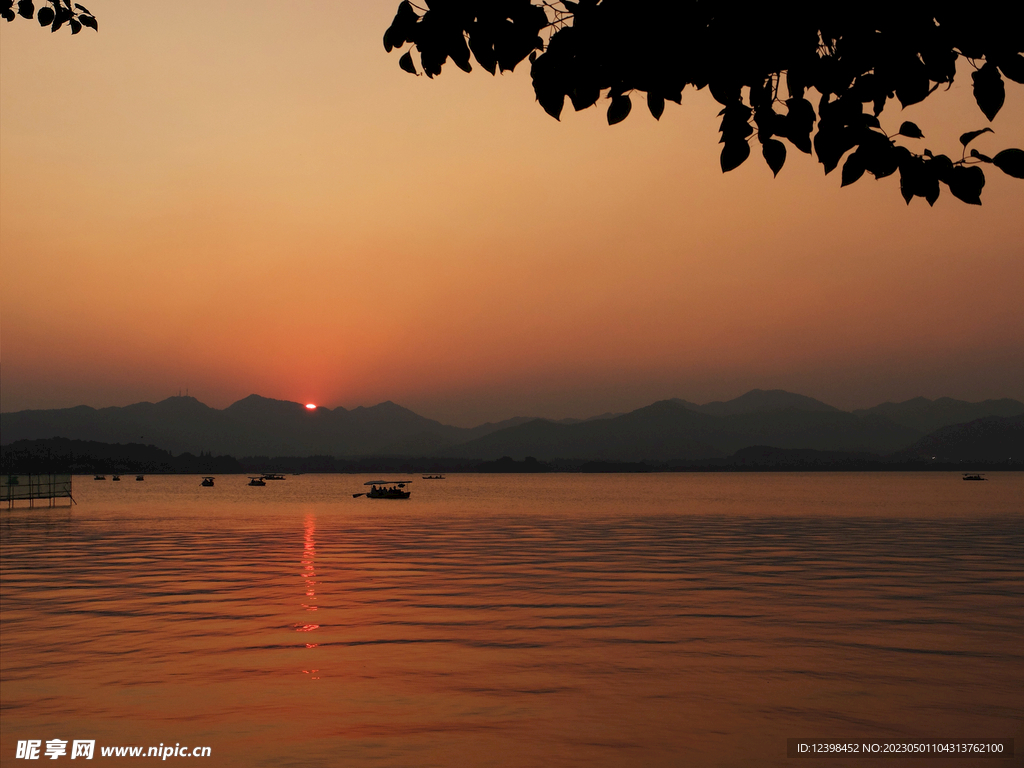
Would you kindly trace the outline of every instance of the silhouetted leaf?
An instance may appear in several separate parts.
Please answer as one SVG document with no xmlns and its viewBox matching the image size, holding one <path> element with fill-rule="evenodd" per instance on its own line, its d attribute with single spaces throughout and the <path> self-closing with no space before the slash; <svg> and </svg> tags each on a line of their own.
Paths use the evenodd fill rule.
<svg viewBox="0 0 1024 768">
<path fill-rule="evenodd" d="M 841 186 L 844 187 L 854 183 L 861 178 L 866 170 L 863 163 L 863 159 L 859 152 L 853 152 L 847 159 L 843 166 L 841 177 L 842 181 Z"/>
<path fill-rule="evenodd" d="M 824 167 L 826 175 L 835 169 L 845 153 L 854 146 L 849 129 L 819 124 L 819 129 L 814 138 L 814 148 L 819 160 Z"/>
<path fill-rule="evenodd" d="M 981 110 L 991 122 L 1001 108 L 1005 99 L 1005 88 L 997 67 L 989 61 L 984 64 L 980 69 L 972 74 L 974 86 L 973 90 L 976 102 Z"/>
<path fill-rule="evenodd" d="M 497 58 L 493 48 L 493 37 L 487 34 L 487 30 L 478 22 L 474 22 L 469 28 L 469 47 L 478 63 L 493 76 L 496 72 Z M 531 58 L 531 65 L 534 59 Z"/>
<path fill-rule="evenodd" d="M 1017 83 L 1024 83 L 1024 57 L 1019 53 L 1011 53 L 1011 54 L 1000 56 L 997 62 L 999 70 L 1007 77 Z"/>
<path fill-rule="evenodd" d="M 808 154 L 812 153 L 812 144 L 810 136 L 814 127 L 815 119 L 814 108 L 808 100 L 802 97 L 788 99 L 786 103 L 788 110 L 783 123 L 785 132 L 784 136 L 800 150 Z"/>
<path fill-rule="evenodd" d="M 601 96 L 601 90 L 596 83 L 579 83 L 568 95 L 569 99 L 572 103 L 572 109 L 579 112 L 593 106 Z"/>
<path fill-rule="evenodd" d="M 537 58 L 533 64 L 531 70 L 534 89 L 536 97 L 544 110 L 558 121 L 563 107 L 566 94 L 559 67 L 551 52 L 554 45 L 550 45 L 548 51 Z"/>
<path fill-rule="evenodd" d="M 972 141 L 979 136 L 985 133 L 994 132 L 992 128 L 987 127 L 982 129 L 965 133 L 960 136 L 960 143 L 965 147 Z"/>
<path fill-rule="evenodd" d="M 774 112 L 771 105 L 754 110 L 754 122 L 757 127 L 758 136 L 761 141 L 764 142 L 773 137 L 776 133 L 777 128 L 784 132 L 779 134 L 784 136 L 785 128 L 784 118 Z"/>
<path fill-rule="evenodd" d="M 18 3 L 18 14 L 24 18 L 31 20 L 34 16 L 35 10 L 32 0 L 20 0 Z"/>
<path fill-rule="evenodd" d="M 955 166 L 944 179 L 953 195 L 965 203 L 976 205 L 981 205 L 980 195 L 985 183 L 984 171 L 979 166 Z"/>
<path fill-rule="evenodd" d="M 995 155 L 992 161 L 994 165 L 1005 173 L 1016 178 L 1024 179 L 1024 150 L 1016 148 L 1011 148 L 1002 151 Z"/>
<path fill-rule="evenodd" d="M 881 133 L 870 132 L 862 141 L 856 152 L 863 167 L 877 179 L 892 175 L 898 168 L 899 154 L 893 142 Z"/>
<path fill-rule="evenodd" d="M 629 96 L 625 94 L 613 96 L 607 112 L 608 125 L 613 125 L 619 123 L 627 117 L 631 110 L 631 101 Z"/>
<path fill-rule="evenodd" d="M 887 98 L 887 94 L 881 93 L 873 102 L 873 114 L 877 117 L 883 112 Z"/>
<path fill-rule="evenodd" d="M 957 53 L 948 46 L 941 46 L 936 43 L 932 45 L 927 45 L 921 52 L 924 59 L 925 67 L 928 78 L 936 83 L 953 83 L 956 72 Z"/>
<path fill-rule="evenodd" d="M 92 15 L 90 11 L 85 7 L 81 4 L 75 3 L 74 7 L 80 11 L 87 15 Z"/>
<path fill-rule="evenodd" d="M 987 163 L 991 163 L 993 162 L 992 158 L 979 152 L 975 149 L 971 149 L 970 156 L 973 158 L 975 158 Z"/>
<path fill-rule="evenodd" d="M 767 139 L 762 146 L 762 153 L 766 162 L 772 171 L 774 176 L 777 176 L 785 163 L 787 152 L 785 145 L 781 142 L 775 139 Z"/>
<path fill-rule="evenodd" d="M 960 166 L 955 166 L 950 158 L 944 155 L 938 155 L 933 158 L 933 165 L 937 178 L 941 181 L 947 181 L 955 167 L 962 167 Z M 925 156 L 931 157 L 930 154 Z"/>
<path fill-rule="evenodd" d="M 55 14 L 52 8 L 48 6 L 45 6 L 40 8 L 36 17 L 40 26 L 44 27 L 49 26 L 54 22 Z"/>
<path fill-rule="evenodd" d="M 657 120 L 659 120 L 664 111 L 665 105 L 665 99 L 661 96 L 648 93 L 647 98 L 648 107 L 653 117 Z"/>
<path fill-rule="evenodd" d="M 879 129 L 881 128 L 880 122 L 876 116 L 866 114 L 862 114 L 859 119 L 859 125 L 863 127 L 869 127 Z"/>
<path fill-rule="evenodd" d="M 709 87 L 712 97 L 722 105 L 727 106 L 739 102 L 741 89 L 740 83 L 732 79 L 720 78 L 715 78 L 709 82 Z"/>
<path fill-rule="evenodd" d="M 923 134 L 918 126 L 914 123 L 909 121 L 904 121 L 900 127 L 898 133 L 903 136 L 913 138 L 924 138 Z"/>
<path fill-rule="evenodd" d="M 469 73 L 472 69 L 470 62 L 470 50 L 461 31 L 456 32 L 458 33 L 449 36 L 448 41 L 447 50 L 448 54 L 456 65 L 465 72 Z"/>
<path fill-rule="evenodd" d="M 736 168 L 740 165 L 749 157 L 750 149 L 748 142 L 744 140 L 738 141 L 730 141 L 725 143 L 722 150 L 720 161 L 723 172 L 727 172 Z"/>
<path fill-rule="evenodd" d="M 72 35 L 77 34 L 82 30 L 82 24 L 78 21 L 73 19 L 68 22 L 70 27 L 72 31 Z"/>
<path fill-rule="evenodd" d="M 901 194 L 908 206 L 915 195 L 914 194 L 910 185 L 905 183 L 901 173 L 900 188 Z"/>
<path fill-rule="evenodd" d="M 404 0 L 399 5 L 397 12 L 391 25 L 384 35 L 384 46 L 389 53 L 393 48 L 398 48 L 409 42 L 413 42 L 415 37 L 415 27 L 419 17 L 408 0 Z"/>
<path fill-rule="evenodd" d="M 578 111 L 588 108 L 596 103 L 600 97 L 600 88 L 594 83 L 579 84 L 569 96 L 575 110 Z"/>
<path fill-rule="evenodd" d="M 399 62 L 400 68 L 405 71 L 415 75 L 418 74 L 410 52 L 408 51 L 400 58 Z"/>
<path fill-rule="evenodd" d="M 95 17 L 83 15 L 78 18 L 82 25 L 93 29 L 98 31 L 98 25 Z"/>
<path fill-rule="evenodd" d="M 56 16 L 51 26 L 51 32 L 56 32 L 63 24 L 67 23 L 75 17 L 69 1 L 62 4 L 58 0 L 56 8 Z"/>
<path fill-rule="evenodd" d="M 897 81 L 895 85 L 896 96 L 904 107 L 921 102 L 930 94 L 930 83 L 924 63 L 914 56 L 902 62 L 896 70 Z"/>
<path fill-rule="evenodd" d="M 754 132 L 749 122 L 752 110 L 740 103 L 735 103 L 724 108 L 720 113 L 723 118 L 720 125 L 720 129 L 722 136 L 720 143 L 744 141 Z"/>
<path fill-rule="evenodd" d="M 937 174 L 937 168 L 931 163 L 919 157 L 914 156 L 904 150 L 899 166 L 900 175 L 901 192 L 908 205 L 913 196 L 924 197 L 928 202 L 932 206 L 939 196 L 939 184 Z"/>
</svg>

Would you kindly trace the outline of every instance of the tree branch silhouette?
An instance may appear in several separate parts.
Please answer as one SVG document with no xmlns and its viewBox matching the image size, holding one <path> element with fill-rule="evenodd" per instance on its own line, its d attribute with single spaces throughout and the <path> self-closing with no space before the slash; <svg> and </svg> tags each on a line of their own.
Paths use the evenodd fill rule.
<svg viewBox="0 0 1024 768">
<path fill-rule="evenodd" d="M 66 24 L 71 31 L 71 35 L 77 34 L 85 27 L 98 31 L 98 23 L 94 15 L 85 7 L 77 3 L 72 4 L 69 0 L 41 0 L 41 6 L 37 12 L 33 0 L 0 0 L 0 16 L 10 23 L 19 17 L 29 20 L 35 18 L 42 27 L 49 27 L 52 32 L 56 32 Z"/>
<path fill-rule="evenodd" d="M 748 160 L 755 139 L 768 166 L 776 176 L 787 161 L 788 146 L 816 157 L 828 175 L 842 163 L 841 185 L 853 184 L 867 173 L 878 179 L 899 173 L 901 193 L 908 204 L 916 196 L 935 203 L 943 183 L 957 199 L 980 206 L 985 163 L 1017 178 L 1024 178 L 1024 151 L 1012 147 L 990 157 L 967 146 L 990 127 L 962 133 L 960 159 L 919 148 L 925 132 L 910 120 L 889 136 L 878 119 L 894 101 L 906 108 L 952 86 L 961 59 L 972 68 L 973 96 L 983 116 L 991 123 L 1005 102 L 1005 79 L 1024 84 L 1024 5 L 1015 2 L 985 13 L 954 3 L 833 4 L 804 2 L 761 4 L 699 0 L 578 0 L 420 0 L 424 8 L 403 0 L 383 40 L 386 51 L 405 49 L 398 63 L 407 72 L 435 77 L 448 60 L 469 73 L 471 57 L 489 73 L 511 71 L 528 58 L 537 101 L 548 114 L 559 120 L 567 99 L 577 112 L 607 99 L 607 121 L 612 126 L 630 115 L 633 99 L 644 93 L 649 111 L 659 120 L 668 101 L 680 104 L 684 87 L 707 88 L 721 106 L 721 169 L 726 173 Z"/>
</svg>

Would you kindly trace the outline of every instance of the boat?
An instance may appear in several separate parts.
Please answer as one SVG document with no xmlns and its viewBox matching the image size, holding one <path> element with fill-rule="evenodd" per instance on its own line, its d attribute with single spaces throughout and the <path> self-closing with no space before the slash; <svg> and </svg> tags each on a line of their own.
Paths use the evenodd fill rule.
<svg viewBox="0 0 1024 768">
<path fill-rule="evenodd" d="M 422 480 L 442 480 L 446 479 L 442 473 L 437 475 L 426 475 L 422 476 Z"/>
<path fill-rule="evenodd" d="M 115 475 L 112 476 L 112 481 L 119 481 L 121 480 L 120 475 L 115 474 Z"/>
<path fill-rule="evenodd" d="M 106 480 L 106 479 L 105 475 L 98 475 L 98 474 L 94 476 L 94 480 Z"/>
<path fill-rule="evenodd" d="M 263 480 L 283 480 L 285 479 L 284 475 L 271 473 L 265 473 L 261 476 Z"/>
<path fill-rule="evenodd" d="M 137 475 L 135 479 L 137 480 L 135 481 L 142 481 L 144 480 L 144 476 L 142 475 Z"/>
<path fill-rule="evenodd" d="M 962 479 L 966 481 L 984 481 L 988 479 L 980 473 L 964 473 Z"/>
<path fill-rule="evenodd" d="M 214 476 L 203 476 L 203 479 L 200 486 L 209 487 L 214 487 Z"/>
<path fill-rule="evenodd" d="M 408 499 L 412 492 L 401 490 L 412 480 L 400 481 L 385 481 L 377 480 L 364 483 L 365 486 L 371 486 L 371 490 L 363 494 L 354 494 L 354 497 L 365 495 L 367 498 L 390 499 Z"/>
<path fill-rule="evenodd" d="M 250 476 L 250 482 L 247 484 L 250 486 L 265 486 L 266 484 L 265 480 L 260 476 Z"/>
</svg>

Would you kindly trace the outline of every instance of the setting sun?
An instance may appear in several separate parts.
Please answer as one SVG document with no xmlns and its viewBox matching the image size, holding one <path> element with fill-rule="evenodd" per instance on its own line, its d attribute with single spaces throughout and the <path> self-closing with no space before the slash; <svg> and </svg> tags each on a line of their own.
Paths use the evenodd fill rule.
<svg viewBox="0 0 1024 768">
<path fill-rule="evenodd" d="M 315 404 L 311 403 L 306 403 L 305 408 L 310 410 L 314 410 L 318 407 Z"/>
</svg>

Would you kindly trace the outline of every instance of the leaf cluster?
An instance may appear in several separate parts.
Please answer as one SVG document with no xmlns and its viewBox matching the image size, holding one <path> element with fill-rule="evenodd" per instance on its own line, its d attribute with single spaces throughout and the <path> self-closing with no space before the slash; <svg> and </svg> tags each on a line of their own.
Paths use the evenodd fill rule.
<svg viewBox="0 0 1024 768">
<path fill-rule="evenodd" d="M 94 15 L 85 7 L 77 3 L 72 4 L 70 0 L 43 0 L 37 11 L 33 0 L 0 0 L 0 16 L 9 22 L 19 17 L 30 20 L 35 18 L 42 27 L 49 27 L 52 33 L 67 25 L 72 35 L 77 34 L 85 27 L 98 31 L 98 23 Z"/>
<path fill-rule="evenodd" d="M 973 95 L 983 117 L 992 122 L 1006 99 L 1006 81 L 1024 83 L 1024 5 L 1007 4 L 992 12 L 974 12 L 954 3 L 837 4 L 802 2 L 751 5 L 730 0 L 650 0 L 642 5 L 623 0 L 427 0 L 421 9 L 404 0 L 383 39 L 387 51 L 408 47 L 398 62 L 408 73 L 419 74 L 412 53 L 418 51 L 420 67 L 429 78 L 439 74 L 448 59 L 468 73 L 472 57 L 488 72 L 510 71 L 529 58 L 536 99 L 547 113 L 559 120 L 567 100 L 577 112 L 607 100 L 607 123 L 616 124 L 630 115 L 633 97 L 644 93 L 649 111 L 659 120 L 668 101 L 679 104 L 685 87 L 706 88 L 721 105 L 721 168 L 728 172 L 745 162 L 756 144 L 774 175 L 783 168 L 789 148 L 815 156 L 827 175 L 840 166 L 843 186 L 869 174 L 878 179 L 899 173 L 901 191 L 907 202 L 919 195 L 933 205 L 942 182 L 962 201 L 979 205 L 986 162 L 1019 179 L 1021 150 L 1007 149 L 991 158 L 966 149 L 969 142 L 990 128 L 966 133 L 959 159 L 912 149 L 925 135 L 917 125 L 906 120 L 895 134 L 887 135 L 878 119 L 888 105 L 915 105 L 954 82 L 961 59 L 972 69 Z"/>
</svg>

